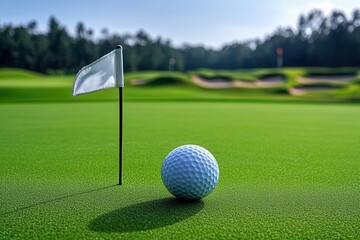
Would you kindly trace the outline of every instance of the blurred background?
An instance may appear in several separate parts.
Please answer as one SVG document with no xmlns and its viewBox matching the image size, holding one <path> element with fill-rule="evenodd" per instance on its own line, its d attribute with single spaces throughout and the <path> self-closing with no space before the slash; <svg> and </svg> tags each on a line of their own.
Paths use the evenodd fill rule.
<svg viewBox="0 0 360 240">
<path fill-rule="evenodd" d="M 144 0 L 128 1 L 57 1 L 49 2 L 41 0 L 31 1 L 4 1 L 0 10 L 0 78 L 0 92 L 4 101 L 10 97 L 9 88 L 23 87 L 24 83 L 14 81 L 29 77 L 39 80 L 53 75 L 52 82 L 41 86 L 53 88 L 69 87 L 74 75 L 79 69 L 112 50 L 118 43 L 124 47 L 124 68 L 128 85 L 136 87 L 152 86 L 161 87 L 168 84 L 171 89 L 176 85 L 178 89 L 186 85 L 195 92 L 188 95 L 178 92 L 169 95 L 182 98 L 200 98 L 199 89 L 206 89 L 208 94 L 212 94 L 217 90 L 218 95 L 209 95 L 209 98 L 260 98 L 267 97 L 279 99 L 287 99 L 291 96 L 296 98 L 317 99 L 357 100 L 360 96 L 359 79 L 360 53 L 360 12 L 357 1 L 346 0 L 312 1 L 214 1 L 191 1 L 171 2 L 160 0 L 154 2 Z M 137 95 L 130 90 L 126 93 L 125 98 L 150 97 L 154 95 L 142 92 Z M 35 81 L 31 84 L 28 80 L 27 87 L 43 85 Z M 67 97 L 59 91 L 58 98 Z M 26 98 L 26 93 L 18 95 Z M 33 99 L 34 94 L 27 98 Z"/>
</svg>

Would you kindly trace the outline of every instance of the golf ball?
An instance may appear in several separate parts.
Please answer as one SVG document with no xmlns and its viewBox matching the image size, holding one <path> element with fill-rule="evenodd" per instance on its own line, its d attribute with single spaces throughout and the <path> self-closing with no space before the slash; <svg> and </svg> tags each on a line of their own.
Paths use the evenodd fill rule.
<svg viewBox="0 0 360 240">
<path fill-rule="evenodd" d="M 176 198 L 192 200 L 196 200 L 201 199 L 213 191 L 219 179 L 219 169 L 217 161 L 209 151 L 202 147 L 195 145 L 184 145 L 179 147 L 178 147 L 169 153 L 166 157 L 162 165 L 161 172 L 162 181 L 166 187 Z"/>
</svg>

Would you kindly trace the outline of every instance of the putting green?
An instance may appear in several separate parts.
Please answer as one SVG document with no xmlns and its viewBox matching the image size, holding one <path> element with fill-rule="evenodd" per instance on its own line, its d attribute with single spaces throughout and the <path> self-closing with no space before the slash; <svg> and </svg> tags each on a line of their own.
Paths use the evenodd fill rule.
<svg viewBox="0 0 360 240">
<path fill-rule="evenodd" d="M 319 239 L 360 238 L 360 136 L 360 113 L 358 105 L 342 104 L 256 103 L 226 102 L 137 102 L 125 101 L 124 127 L 124 186 L 117 186 L 117 102 L 39 103 L 0 103 L 0 239 L 56 239 L 60 238 L 77 239 L 88 238 L 179 239 L 198 238 L 215 239 L 242 238 L 246 239 L 265 238 L 315 238 Z M 173 200 L 162 184 L 160 177 L 160 167 L 165 156 L 175 147 L 189 143 L 198 144 L 210 150 L 217 159 L 220 169 L 220 179 L 216 190 L 202 201 L 195 203 L 182 203 Z"/>
</svg>

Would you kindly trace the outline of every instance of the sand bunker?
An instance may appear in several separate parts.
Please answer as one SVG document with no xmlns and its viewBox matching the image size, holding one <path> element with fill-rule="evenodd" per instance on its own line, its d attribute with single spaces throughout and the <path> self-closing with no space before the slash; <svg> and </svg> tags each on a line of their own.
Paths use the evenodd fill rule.
<svg viewBox="0 0 360 240">
<path fill-rule="evenodd" d="M 271 76 L 260 79 L 255 80 L 255 81 L 233 80 L 221 79 L 222 78 L 213 79 L 209 79 L 194 75 L 193 77 L 192 75 L 192 82 L 195 84 L 204 88 L 214 89 L 235 88 L 271 88 L 278 87 L 282 86 L 285 81 L 283 77 L 281 76 Z"/>
<path fill-rule="evenodd" d="M 334 90 L 338 89 L 333 87 L 328 87 L 322 86 L 324 87 L 292 87 L 288 88 L 288 91 L 290 95 L 297 96 L 302 96 L 309 93 L 318 93 L 325 92 L 333 90 Z"/>
<path fill-rule="evenodd" d="M 131 85 L 139 86 L 144 85 L 146 85 L 148 82 L 148 80 L 144 79 L 133 79 L 130 81 Z"/>
<path fill-rule="evenodd" d="M 335 75 L 323 76 L 311 76 L 311 75 L 306 77 L 298 76 L 296 78 L 297 82 L 304 84 L 312 84 L 327 83 L 331 83 L 346 84 L 353 80 L 355 77 L 355 75 L 339 75 L 333 76 Z"/>
<path fill-rule="evenodd" d="M 256 85 L 256 81 L 252 82 L 240 80 L 236 80 L 232 81 L 234 82 L 234 87 L 241 88 L 258 88 L 257 83 Z"/>
<path fill-rule="evenodd" d="M 205 88 L 214 89 L 218 89 L 231 88 L 235 87 L 234 82 L 223 79 L 213 79 L 209 80 L 195 75 L 193 75 L 191 79 L 193 83 L 201 87 Z"/>
<path fill-rule="evenodd" d="M 277 76 L 272 76 L 264 77 L 256 81 L 256 84 L 261 87 L 275 87 L 282 86 L 285 81 L 284 77 L 280 75 L 275 75 Z"/>
</svg>

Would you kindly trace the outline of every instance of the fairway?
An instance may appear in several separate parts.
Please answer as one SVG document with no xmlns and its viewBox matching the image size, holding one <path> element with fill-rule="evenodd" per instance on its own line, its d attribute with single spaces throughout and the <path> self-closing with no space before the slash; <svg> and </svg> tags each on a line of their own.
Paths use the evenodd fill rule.
<svg viewBox="0 0 360 240">
<path fill-rule="evenodd" d="M 55 239 L 59 238 L 76 239 L 88 238 L 97 239 L 123 238 L 144 239 L 184 239 L 197 238 L 216 239 L 241 238 L 245 239 L 274 238 L 360 239 L 360 110 L 358 104 L 260 103 L 200 101 L 196 102 L 124 101 L 124 186 L 117 186 L 118 107 L 116 102 L 105 102 L 7 103 L 0 104 L 0 195 L 0 239 Z M 185 144 L 196 144 L 207 148 L 217 159 L 220 170 L 219 184 L 211 194 L 199 202 L 189 203 L 175 201 L 162 184 L 160 174 L 161 164 L 167 154 L 176 147 Z"/>
</svg>

